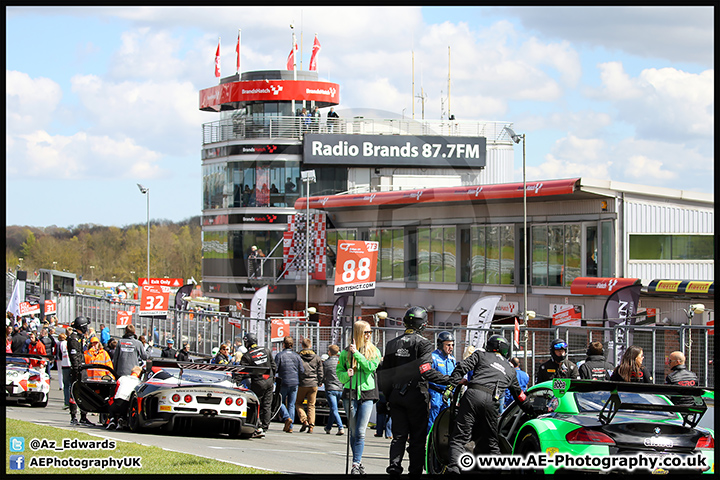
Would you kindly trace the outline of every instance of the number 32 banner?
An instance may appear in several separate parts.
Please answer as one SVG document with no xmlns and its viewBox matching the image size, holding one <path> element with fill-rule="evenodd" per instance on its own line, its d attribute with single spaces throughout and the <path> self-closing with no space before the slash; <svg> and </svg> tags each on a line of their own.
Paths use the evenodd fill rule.
<svg viewBox="0 0 720 480">
<path fill-rule="evenodd" d="M 141 287 L 141 301 L 139 313 L 140 316 L 160 316 L 167 315 L 169 301 L 170 287 L 157 285 L 147 285 Z"/>
<path fill-rule="evenodd" d="M 338 294 L 375 289 L 378 249 L 379 242 L 367 241 L 340 240 L 338 244 L 335 279 L 334 293 Z"/>
</svg>

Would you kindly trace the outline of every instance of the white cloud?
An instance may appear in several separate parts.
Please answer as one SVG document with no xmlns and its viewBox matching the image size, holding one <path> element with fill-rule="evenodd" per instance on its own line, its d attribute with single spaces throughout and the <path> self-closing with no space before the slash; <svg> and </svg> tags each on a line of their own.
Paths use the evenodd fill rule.
<svg viewBox="0 0 720 480">
<path fill-rule="evenodd" d="M 92 136 L 82 131 L 70 136 L 52 135 L 44 131 L 37 131 L 30 133 L 16 136 L 6 149 L 6 171 L 9 177 L 40 178 L 63 180 L 122 178 L 144 178 L 157 177 L 167 173 L 162 171 L 156 163 L 161 159 L 161 155 L 138 145 L 130 139 L 117 140 L 104 136 Z"/>
<path fill-rule="evenodd" d="M 652 69 L 645 69 L 635 79 L 626 73 L 620 62 L 609 62 L 599 65 L 603 87 L 588 93 L 595 98 L 612 101 L 618 112 L 617 119 L 634 125 L 639 138 L 662 140 L 673 140 L 682 142 L 690 138 L 709 140 L 714 136 L 714 70 L 707 70 L 699 74 L 693 74 L 672 68 Z"/>
<path fill-rule="evenodd" d="M 20 132 L 37 129 L 44 128 L 52 122 L 54 114 L 62 98 L 62 92 L 60 86 L 54 81 L 46 77 L 31 78 L 28 74 L 16 71 L 6 70 L 6 127 L 8 132 Z"/>
<path fill-rule="evenodd" d="M 93 126 L 88 130 L 95 134 L 105 132 L 115 138 L 129 137 L 140 144 L 149 146 L 153 149 L 168 152 L 185 152 L 189 149 L 198 149 L 199 127 L 204 120 L 209 121 L 198 109 L 198 91 L 191 83 L 173 80 L 159 81 L 125 81 L 118 83 L 113 83 L 93 75 L 79 75 L 72 78 L 72 90 L 79 98 Z M 194 128 L 197 136 L 192 135 Z"/>
</svg>

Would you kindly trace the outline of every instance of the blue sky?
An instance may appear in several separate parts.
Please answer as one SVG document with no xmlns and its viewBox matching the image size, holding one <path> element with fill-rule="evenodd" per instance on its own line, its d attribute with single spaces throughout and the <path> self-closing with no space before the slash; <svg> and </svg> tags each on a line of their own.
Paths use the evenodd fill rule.
<svg viewBox="0 0 720 480">
<path fill-rule="evenodd" d="M 389 114 L 412 116 L 412 59 L 414 51 L 416 95 L 421 85 L 427 96 L 425 119 L 441 119 L 441 97 L 447 97 L 448 46 L 451 52 L 451 108 L 457 119 L 509 121 L 527 138 L 527 180 L 582 176 L 651 186 L 714 193 L 714 10 L 710 7 L 86 7 L 6 7 L 6 225 L 67 226 L 89 223 L 121 226 L 146 222 L 146 200 L 135 183 L 150 187 L 150 218 L 178 221 L 201 213 L 201 124 L 217 119 L 212 113 L 198 111 L 198 91 L 217 84 L 213 68 L 217 40 L 220 36 L 222 76 L 233 74 L 238 29 L 242 29 L 242 71 L 284 68 L 291 41 L 290 23 L 295 23 L 304 69 L 308 67 L 314 33 L 323 45 L 318 62 L 319 77 L 341 84 L 340 116 L 360 108 L 377 110 L 379 119 Z M 522 179 L 522 148 L 517 147 L 514 178 Z M 415 99 L 415 119 L 420 119 L 421 105 Z"/>
</svg>

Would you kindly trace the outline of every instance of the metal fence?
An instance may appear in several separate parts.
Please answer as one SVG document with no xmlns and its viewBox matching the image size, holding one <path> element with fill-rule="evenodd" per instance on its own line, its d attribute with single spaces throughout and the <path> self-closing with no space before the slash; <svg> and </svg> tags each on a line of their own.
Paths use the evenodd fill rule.
<svg viewBox="0 0 720 480">
<path fill-rule="evenodd" d="M 549 347 L 553 339 L 562 338 L 569 344 L 568 358 L 576 364 L 585 360 L 587 347 L 591 342 L 598 341 L 603 343 L 608 361 L 614 365 L 619 363 L 622 346 L 637 345 L 643 349 L 645 357 L 644 363 L 651 373 L 656 383 L 663 383 L 668 370 L 664 362 L 672 351 L 681 351 L 687 356 L 689 369 L 697 374 L 701 385 L 714 389 L 714 327 L 702 326 L 641 326 L 626 327 L 591 327 L 521 328 L 519 338 L 520 349 L 515 347 L 513 326 L 497 326 L 490 330 L 461 327 L 429 327 L 421 333 L 435 345 L 437 336 L 442 331 L 451 331 L 455 337 L 455 355 L 460 361 L 468 350 L 470 335 L 479 332 L 486 336 L 499 332 L 514 346 L 511 354 L 521 359 L 521 368 L 529 373 L 532 385 L 539 366 L 550 358 Z M 223 343 L 232 344 L 240 336 L 251 329 L 258 332 L 259 342 L 276 352 L 282 349 L 282 342 L 271 342 L 271 320 L 246 318 L 232 319 L 226 312 L 200 311 L 169 311 L 166 318 L 138 316 L 138 303 L 114 302 L 96 297 L 75 295 L 75 314 L 86 316 L 97 331 L 101 323 L 111 327 L 112 336 L 122 337 L 122 328 L 115 328 L 118 311 L 128 311 L 135 307 L 131 322 L 136 328 L 137 335 L 143 335 L 156 347 L 163 347 L 169 338 L 173 338 L 177 349 L 184 342 L 189 342 L 191 352 L 200 355 L 210 355 L 213 348 Z M 314 351 L 320 355 L 326 353 L 329 346 L 335 342 L 342 350 L 349 342 L 352 327 L 336 328 L 293 317 L 287 317 L 289 330 L 279 336 L 293 336 L 298 350 L 300 338 L 310 338 Z M 388 341 L 402 334 L 404 330 L 402 326 L 373 327 L 373 343 L 383 352 Z"/>
</svg>

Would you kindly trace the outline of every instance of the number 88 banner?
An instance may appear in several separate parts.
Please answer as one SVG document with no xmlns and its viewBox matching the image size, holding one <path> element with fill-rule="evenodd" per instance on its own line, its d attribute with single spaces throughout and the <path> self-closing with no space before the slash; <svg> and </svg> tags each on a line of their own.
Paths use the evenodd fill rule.
<svg viewBox="0 0 720 480">
<path fill-rule="evenodd" d="M 335 277 L 334 293 L 338 294 L 366 290 L 373 290 L 375 286 L 379 242 L 368 241 L 340 240 L 338 244 Z"/>
</svg>

